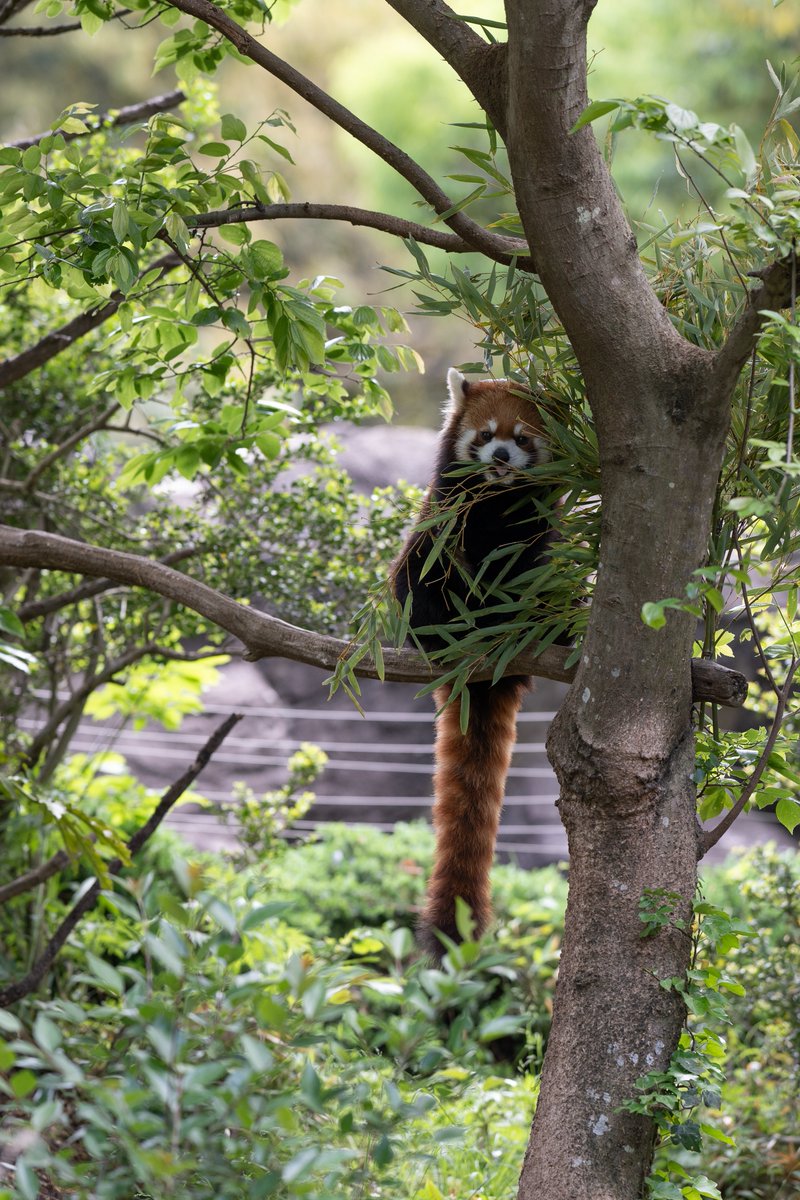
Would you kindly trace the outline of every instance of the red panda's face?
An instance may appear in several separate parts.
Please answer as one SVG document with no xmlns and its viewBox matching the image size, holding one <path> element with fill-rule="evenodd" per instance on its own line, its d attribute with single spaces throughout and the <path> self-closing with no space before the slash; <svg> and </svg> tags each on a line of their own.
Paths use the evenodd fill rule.
<svg viewBox="0 0 800 1200">
<path fill-rule="evenodd" d="M 469 385 L 457 371 L 453 370 L 448 374 L 452 413 L 456 416 L 455 456 L 458 461 L 486 463 L 485 476 L 489 482 L 512 484 L 518 471 L 547 460 L 548 450 L 540 418 L 533 401 L 505 382 L 485 381 Z"/>
</svg>

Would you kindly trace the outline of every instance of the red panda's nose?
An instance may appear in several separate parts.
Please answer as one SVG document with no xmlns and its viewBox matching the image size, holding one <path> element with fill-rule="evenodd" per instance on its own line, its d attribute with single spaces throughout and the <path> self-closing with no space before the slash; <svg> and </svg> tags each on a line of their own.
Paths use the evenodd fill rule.
<svg viewBox="0 0 800 1200">
<path fill-rule="evenodd" d="M 501 462 L 508 463 L 510 458 L 509 451 L 504 447 L 498 447 L 493 452 L 493 460 Z"/>
</svg>

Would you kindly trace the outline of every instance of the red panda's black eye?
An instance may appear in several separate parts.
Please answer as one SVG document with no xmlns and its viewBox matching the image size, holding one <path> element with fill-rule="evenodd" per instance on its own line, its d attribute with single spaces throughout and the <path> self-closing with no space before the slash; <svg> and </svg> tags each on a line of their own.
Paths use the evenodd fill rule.
<svg viewBox="0 0 800 1200">
<path fill-rule="evenodd" d="M 515 437 L 515 442 L 518 447 L 522 448 L 526 447 L 530 445 L 530 438 L 524 435 L 519 435 Z"/>
<path fill-rule="evenodd" d="M 490 430 L 482 430 L 479 435 L 483 442 L 487 443 L 492 440 L 493 434 Z"/>
</svg>

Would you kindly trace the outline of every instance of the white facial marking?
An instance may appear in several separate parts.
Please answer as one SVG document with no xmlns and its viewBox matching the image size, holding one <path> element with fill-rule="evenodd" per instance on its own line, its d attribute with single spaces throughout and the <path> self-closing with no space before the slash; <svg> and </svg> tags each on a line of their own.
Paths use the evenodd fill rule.
<svg viewBox="0 0 800 1200">
<path fill-rule="evenodd" d="M 471 456 L 469 451 L 477 433 L 476 429 L 469 428 L 464 430 L 456 441 L 455 450 L 456 461 L 469 461 Z"/>
<path fill-rule="evenodd" d="M 551 457 L 551 451 L 546 439 L 540 436 L 534 436 L 533 441 L 536 452 L 536 460 L 537 464 L 542 464 L 550 461 Z"/>
<path fill-rule="evenodd" d="M 489 442 L 476 441 L 473 452 L 478 461 L 487 465 L 490 469 L 485 472 L 487 480 L 507 485 L 514 481 L 514 473 L 531 465 L 531 455 L 525 448 L 519 447 L 513 439 L 493 436 Z M 456 447 L 460 457 L 471 457 L 466 451 L 471 439 L 467 440 L 467 431 L 459 440 Z M 491 418 L 484 427 L 494 434 L 497 428 L 497 421 Z M 508 456 L 496 460 L 495 455 L 498 450 L 504 450 Z"/>
</svg>

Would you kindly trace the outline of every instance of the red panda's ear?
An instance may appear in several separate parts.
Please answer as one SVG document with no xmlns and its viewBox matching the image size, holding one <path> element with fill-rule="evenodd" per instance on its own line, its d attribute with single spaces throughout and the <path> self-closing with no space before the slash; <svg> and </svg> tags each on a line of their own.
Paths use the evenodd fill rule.
<svg viewBox="0 0 800 1200">
<path fill-rule="evenodd" d="M 446 411 L 451 414 L 461 412 L 463 408 L 465 399 L 470 387 L 469 383 L 461 373 L 455 368 L 450 368 L 447 374 L 447 380 L 449 399 Z"/>
</svg>

